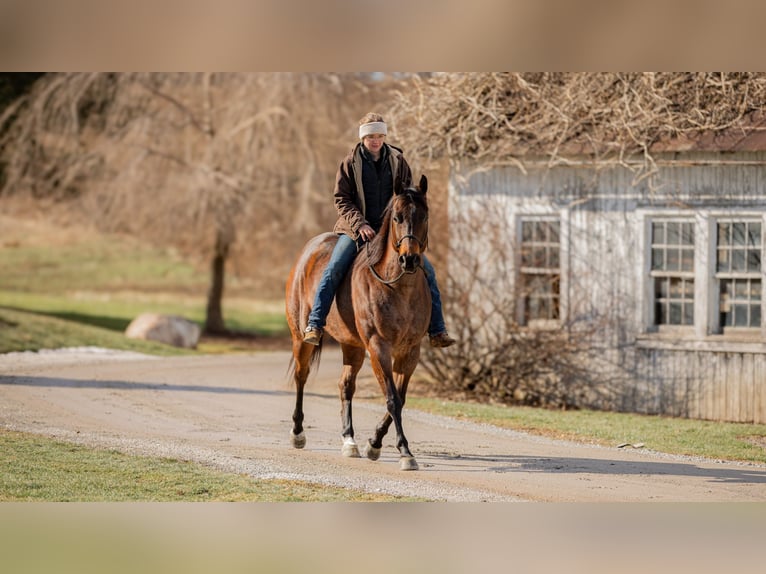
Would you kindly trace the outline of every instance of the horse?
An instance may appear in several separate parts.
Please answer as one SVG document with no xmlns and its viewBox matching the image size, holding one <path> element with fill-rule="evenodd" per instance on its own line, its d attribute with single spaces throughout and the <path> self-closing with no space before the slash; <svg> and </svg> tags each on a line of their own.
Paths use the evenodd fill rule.
<svg viewBox="0 0 766 574">
<path fill-rule="evenodd" d="M 385 397 L 387 411 L 364 447 L 364 456 L 373 461 L 379 459 L 383 439 L 393 421 L 401 470 L 418 470 L 418 465 L 410 450 L 402 426 L 402 412 L 410 379 L 419 361 L 421 340 L 426 334 L 430 319 L 431 297 L 421 260 L 428 241 L 427 178 L 423 174 L 417 186 L 403 189 L 397 185 L 385 211 L 380 231 L 359 253 L 338 289 L 324 329 L 342 348 L 343 366 L 339 384 L 341 405 L 342 441 L 341 454 L 347 457 L 361 457 L 354 435 L 352 419 L 352 403 L 357 377 L 367 353 L 375 376 Z M 323 233 L 308 241 L 291 270 L 286 285 L 286 315 L 292 338 L 292 354 L 290 368 L 296 389 L 295 407 L 292 417 L 291 444 L 299 450 L 306 445 L 303 406 L 304 387 L 312 367 L 319 364 L 324 336 L 319 346 L 303 343 L 303 334 L 314 298 L 317 285 L 337 240 L 337 233 Z"/>
</svg>

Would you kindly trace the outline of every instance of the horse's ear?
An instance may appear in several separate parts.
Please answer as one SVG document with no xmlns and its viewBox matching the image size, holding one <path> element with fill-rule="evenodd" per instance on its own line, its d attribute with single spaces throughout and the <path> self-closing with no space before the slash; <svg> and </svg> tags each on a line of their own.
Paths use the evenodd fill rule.
<svg viewBox="0 0 766 574">
<path fill-rule="evenodd" d="M 427 179 L 425 175 L 423 174 L 420 179 L 419 185 L 419 189 L 421 193 L 425 194 L 427 191 L 428 184 L 427 183 Z"/>
<path fill-rule="evenodd" d="M 403 186 L 402 185 L 401 179 L 397 178 L 394 178 L 394 195 L 400 195 L 404 190 Z"/>
</svg>

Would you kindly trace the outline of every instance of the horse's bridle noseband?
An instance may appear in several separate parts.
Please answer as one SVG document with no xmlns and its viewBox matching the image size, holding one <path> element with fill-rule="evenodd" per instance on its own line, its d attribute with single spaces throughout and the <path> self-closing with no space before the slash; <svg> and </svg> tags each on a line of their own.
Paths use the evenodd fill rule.
<svg viewBox="0 0 766 574">
<path fill-rule="evenodd" d="M 413 240 L 419 244 L 422 253 L 426 250 L 427 246 L 428 225 L 426 221 L 425 240 L 422 240 L 413 234 L 409 233 L 403 236 L 397 241 L 393 241 L 393 233 L 390 232 L 393 227 L 393 217 L 389 231 L 392 237 L 392 246 L 398 251 L 405 239 Z M 389 280 L 384 279 L 375 269 L 372 264 L 369 264 L 369 268 L 375 278 L 382 283 L 389 286 L 396 283 L 406 274 L 411 274 L 417 272 L 418 269 L 425 271 L 421 262 L 414 270 L 409 272 L 404 270 L 402 270 L 400 274 L 394 278 Z M 367 242 L 368 258 L 369 256 L 369 242 Z"/>
</svg>

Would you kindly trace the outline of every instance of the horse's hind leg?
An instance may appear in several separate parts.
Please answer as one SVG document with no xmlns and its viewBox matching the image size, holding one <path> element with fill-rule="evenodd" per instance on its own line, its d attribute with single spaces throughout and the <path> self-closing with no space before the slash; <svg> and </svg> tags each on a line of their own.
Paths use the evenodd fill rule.
<svg viewBox="0 0 766 574">
<path fill-rule="evenodd" d="M 310 371 L 312 356 L 317 347 L 304 344 L 299 340 L 294 339 L 293 344 L 294 368 L 294 381 L 296 388 L 296 399 L 294 411 L 292 416 L 293 426 L 291 430 L 291 442 L 293 447 L 299 449 L 305 448 L 306 440 L 303 425 L 304 416 L 303 407 L 304 388 Z"/>
<path fill-rule="evenodd" d="M 363 364 L 365 356 L 365 349 L 342 344 L 343 360 L 343 369 L 339 384 L 341 404 L 342 432 L 343 443 L 342 452 L 343 456 L 357 458 L 361 456 L 354 438 L 352 411 L 352 403 L 357 375 Z"/>
</svg>

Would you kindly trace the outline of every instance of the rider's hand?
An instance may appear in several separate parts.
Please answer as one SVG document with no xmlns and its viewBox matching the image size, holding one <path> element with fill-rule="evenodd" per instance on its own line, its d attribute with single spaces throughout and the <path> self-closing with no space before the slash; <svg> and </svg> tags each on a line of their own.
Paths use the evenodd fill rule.
<svg viewBox="0 0 766 574">
<path fill-rule="evenodd" d="M 375 231 L 369 224 L 365 224 L 360 227 L 358 232 L 360 237 L 365 241 L 370 241 L 375 235 Z"/>
</svg>

